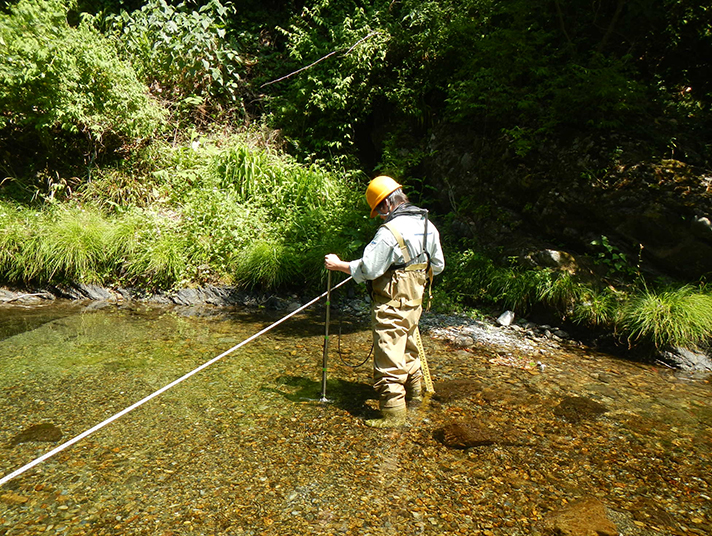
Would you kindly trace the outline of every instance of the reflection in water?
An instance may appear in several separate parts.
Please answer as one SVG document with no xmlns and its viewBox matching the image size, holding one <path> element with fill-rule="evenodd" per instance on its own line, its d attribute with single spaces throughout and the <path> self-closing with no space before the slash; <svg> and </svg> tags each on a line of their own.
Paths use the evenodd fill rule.
<svg viewBox="0 0 712 536">
<path fill-rule="evenodd" d="M 712 412 L 709 383 L 648 366 L 575 350 L 537 356 L 545 370 L 499 365 L 492 348 L 476 353 L 452 350 L 426 337 L 425 342 L 438 395 L 421 407 L 410 409 L 408 426 L 391 432 L 368 429 L 361 422 L 373 412 L 369 365 L 353 370 L 332 354 L 329 365 L 328 403 L 319 403 L 324 319 L 316 313 L 296 317 L 169 391 L 0 488 L 0 534 L 223 534 L 268 534 L 457 534 L 530 535 L 544 533 L 542 522 L 550 512 L 581 497 L 594 497 L 606 506 L 622 534 L 708 534 L 712 518 L 711 466 Z M 17 436 L 35 425 L 52 425 L 69 439 L 146 396 L 259 331 L 276 319 L 239 312 L 206 314 L 198 309 L 111 308 L 78 314 L 44 312 L 46 320 L 23 324 L 29 329 L 0 340 L 0 475 L 9 473 L 59 444 L 38 439 L 16 442 Z M 355 364 L 369 353 L 370 334 L 365 326 L 345 331 L 340 344 L 346 360 Z M 488 439 L 468 448 L 466 443 L 443 445 L 444 430 L 459 430 Z"/>
</svg>

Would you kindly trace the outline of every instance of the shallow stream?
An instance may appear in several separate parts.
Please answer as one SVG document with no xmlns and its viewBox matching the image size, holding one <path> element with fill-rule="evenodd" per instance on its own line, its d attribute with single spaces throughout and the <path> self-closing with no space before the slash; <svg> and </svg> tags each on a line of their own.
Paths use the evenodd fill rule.
<svg viewBox="0 0 712 536">
<path fill-rule="evenodd" d="M 385 535 L 418 534 L 544 535 L 547 515 L 583 497 L 599 499 L 623 535 L 712 534 L 712 386 L 709 380 L 574 348 L 548 349 L 533 355 L 503 354 L 489 345 L 464 352 L 426 335 L 423 340 L 438 395 L 410 411 L 407 427 L 383 432 L 362 425 L 376 406 L 370 384 L 370 364 L 352 369 L 369 354 L 371 339 L 368 325 L 342 323 L 341 339 L 332 335 L 326 403 L 320 402 L 324 311 L 311 311 L 288 321 L 163 394 L 0 487 L 0 535 L 53 534 L 82 535 L 258 535 L 321 534 Z M 0 308 L 0 477 L 8 474 L 215 357 L 280 318 L 282 314 L 221 309 L 112 306 L 91 310 L 68 303 L 35 308 Z M 437 431 L 454 422 L 475 422 L 491 432 L 491 440 L 470 448 L 454 448 L 441 442 Z M 560 403 L 571 398 L 599 403 L 601 412 L 566 413 Z M 33 435 L 27 431 L 40 424 L 62 437 Z"/>
</svg>

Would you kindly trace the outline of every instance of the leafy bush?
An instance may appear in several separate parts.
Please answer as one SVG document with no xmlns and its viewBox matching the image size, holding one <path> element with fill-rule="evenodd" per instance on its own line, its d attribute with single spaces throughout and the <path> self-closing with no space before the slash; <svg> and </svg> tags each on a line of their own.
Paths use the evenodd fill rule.
<svg viewBox="0 0 712 536">
<path fill-rule="evenodd" d="M 3 46 L 4 59 L 0 64 L 0 129 L 37 131 L 43 144 L 49 149 L 62 150 L 54 146 L 56 131 L 82 135 L 89 141 L 92 154 L 99 152 L 118 138 L 120 144 L 128 144 L 137 139 L 152 136 L 161 125 L 163 111 L 150 97 L 130 66 L 119 59 L 113 46 L 90 25 L 83 22 L 74 27 L 67 23 L 68 3 L 61 0 L 21 0 L 10 8 L 10 14 L 0 13 L 0 42 Z"/>
<path fill-rule="evenodd" d="M 245 88 L 245 78 L 246 66 L 250 61 L 234 39 L 230 38 L 227 29 L 228 19 L 236 10 L 229 5 L 224 5 L 218 0 L 212 0 L 199 6 L 196 2 L 183 2 L 174 6 L 163 0 L 150 0 L 138 10 L 107 16 L 105 21 L 110 30 L 117 38 L 126 59 L 132 62 L 141 78 L 157 96 L 190 110 L 205 104 L 215 104 L 215 99 L 236 107 Z"/>
<path fill-rule="evenodd" d="M 569 2 L 472 0 L 347 1 L 317 0 L 308 3 L 283 31 L 290 62 L 279 73 L 298 73 L 267 88 L 276 122 L 292 137 L 297 150 L 331 156 L 371 147 L 367 134 L 377 131 L 375 151 L 383 150 L 382 141 L 397 132 L 403 147 L 424 150 L 429 127 L 445 121 L 475 129 L 480 135 L 506 139 L 514 153 L 524 157 L 553 139 L 569 138 L 572 132 L 616 132 L 641 136 L 660 145 L 649 127 L 654 118 L 665 114 L 703 127 L 709 108 L 709 83 L 700 71 L 705 51 L 710 50 L 709 11 L 680 0 L 660 2 L 592 4 L 583 0 Z M 679 110 L 669 103 L 680 101 L 679 95 L 686 95 Z M 687 73 L 695 82 L 684 89 Z M 683 41 L 694 45 L 680 53 Z M 388 147 L 391 160 L 398 147 Z"/>
<path fill-rule="evenodd" d="M 379 20 L 379 10 L 384 8 L 384 2 L 319 0 L 306 5 L 283 32 L 287 39 L 288 62 L 281 66 L 283 75 L 314 62 L 318 62 L 298 75 L 270 87 L 268 91 L 274 97 L 271 107 L 280 126 L 289 134 L 298 150 L 305 154 L 315 151 L 321 156 L 337 159 L 353 150 L 356 139 L 356 130 L 363 124 L 377 97 L 383 93 L 378 74 L 386 64 L 388 35 Z"/>
</svg>

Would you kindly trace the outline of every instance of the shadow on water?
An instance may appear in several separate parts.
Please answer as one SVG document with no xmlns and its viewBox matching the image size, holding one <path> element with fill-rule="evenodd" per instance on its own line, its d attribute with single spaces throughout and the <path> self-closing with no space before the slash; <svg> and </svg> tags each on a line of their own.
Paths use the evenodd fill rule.
<svg viewBox="0 0 712 536">
<path fill-rule="evenodd" d="M 262 390 L 275 393 L 294 403 L 302 403 L 306 401 L 318 403 L 327 403 L 332 404 L 336 407 L 345 411 L 358 418 L 362 418 L 370 411 L 366 405 L 366 401 L 375 397 L 373 386 L 364 383 L 335 379 L 331 380 L 327 379 L 326 392 L 326 402 L 321 402 L 322 394 L 322 383 L 305 377 L 295 376 L 282 376 L 276 379 L 277 388 L 262 388 Z"/>
<path fill-rule="evenodd" d="M 63 305 L 53 305 L 50 307 L 37 307 L 19 308 L 15 306 L 11 307 L 0 307 L 0 341 L 4 340 L 13 336 L 36 329 L 47 323 L 77 314 L 83 309 L 81 307 L 73 304 L 65 304 Z"/>
</svg>

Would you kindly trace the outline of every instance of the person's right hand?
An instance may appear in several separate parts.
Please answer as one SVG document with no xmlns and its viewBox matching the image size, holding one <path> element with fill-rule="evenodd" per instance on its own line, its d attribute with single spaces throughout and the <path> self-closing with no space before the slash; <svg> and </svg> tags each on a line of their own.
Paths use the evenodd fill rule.
<svg viewBox="0 0 712 536">
<path fill-rule="evenodd" d="M 343 261 L 335 254 L 325 254 L 324 264 L 327 269 L 333 271 L 341 271 L 350 275 L 350 266 L 348 262 Z"/>
</svg>

